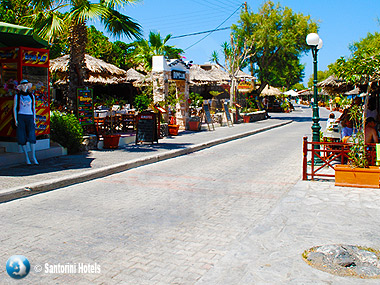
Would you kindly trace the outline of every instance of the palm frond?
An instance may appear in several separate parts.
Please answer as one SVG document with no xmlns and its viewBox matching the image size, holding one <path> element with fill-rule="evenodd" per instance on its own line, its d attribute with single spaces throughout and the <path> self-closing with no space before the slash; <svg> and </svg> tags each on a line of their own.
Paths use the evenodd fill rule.
<svg viewBox="0 0 380 285">
<path fill-rule="evenodd" d="M 104 15 L 101 19 L 105 26 L 107 30 L 117 37 L 124 35 L 129 38 L 133 38 L 140 39 L 142 35 L 141 25 L 133 20 L 133 19 L 111 8 L 107 8 L 108 13 Z"/>
<path fill-rule="evenodd" d="M 108 13 L 108 9 L 102 5 L 100 4 L 93 4 L 86 0 L 87 1 L 82 1 L 78 2 L 75 6 L 73 6 L 69 17 L 73 23 L 79 23 L 84 22 L 89 19 L 101 18 L 102 17 L 106 16 Z"/>
<path fill-rule="evenodd" d="M 45 13 L 41 12 L 36 14 L 33 21 L 34 23 L 34 29 L 38 35 L 39 36 L 45 39 L 50 42 L 51 42 L 54 37 L 62 33 L 62 32 L 64 28 L 64 21 L 63 16 L 52 12 L 49 12 Z"/>
<path fill-rule="evenodd" d="M 141 0 L 101 0 L 100 3 L 101 4 L 105 6 L 113 9 L 117 7 L 122 7 L 126 5 L 134 4 L 140 1 Z"/>
</svg>

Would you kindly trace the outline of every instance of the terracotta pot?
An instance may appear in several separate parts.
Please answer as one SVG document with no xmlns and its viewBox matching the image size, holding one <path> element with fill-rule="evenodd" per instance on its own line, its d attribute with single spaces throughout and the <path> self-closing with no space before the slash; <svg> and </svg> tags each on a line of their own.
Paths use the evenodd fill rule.
<svg viewBox="0 0 380 285">
<path fill-rule="evenodd" d="M 352 168 L 348 165 L 337 165 L 333 168 L 335 168 L 335 185 L 338 186 L 352 187 L 369 188 L 380 188 L 379 184 L 380 174 L 380 167 L 375 166 L 371 166 L 368 168 Z"/>
<path fill-rule="evenodd" d="M 117 149 L 119 144 L 120 135 L 104 135 L 103 138 L 103 148 L 106 149 Z"/>
<path fill-rule="evenodd" d="M 189 130 L 194 131 L 199 131 L 199 126 L 200 122 L 194 121 L 189 121 Z"/>
<path fill-rule="evenodd" d="M 168 125 L 169 134 L 172 135 L 178 135 L 179 125 Z"/>
<path fill-rule="evenodd" d="M 251 116 L 245 116 L 243 117 L 244 123 L 249 123 L 251 118 Z"/>
</svg>

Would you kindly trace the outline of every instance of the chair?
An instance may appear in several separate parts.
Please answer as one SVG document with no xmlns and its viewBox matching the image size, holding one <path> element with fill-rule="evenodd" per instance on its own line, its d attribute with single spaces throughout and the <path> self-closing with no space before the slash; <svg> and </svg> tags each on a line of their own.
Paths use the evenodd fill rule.
<svg viewBox="0 0 380 285">
<path fill-rule="evenodd" d="M 132 131 L 133 130 L 135 129 L 136 121 L 136 116 L 133 114 L 123 114 L 122 116 L 123 128 L 122 126 L 123 131 L 126 131 L 130 128 L 128 127 L 132 127 Z"/>
<path fill-rule="evenodd" d="M 106 118 L 104 117 L 94 117 L 94 121 L 96 129 L 96 133 L 98 137 L 103 136 L 106 132 L 106 121 L 105 123 Z"/>
</svg>

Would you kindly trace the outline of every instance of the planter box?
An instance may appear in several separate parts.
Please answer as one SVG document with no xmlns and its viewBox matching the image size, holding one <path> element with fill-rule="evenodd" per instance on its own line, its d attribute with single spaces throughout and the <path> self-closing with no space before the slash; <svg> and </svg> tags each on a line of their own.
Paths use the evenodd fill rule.
<svg viewBox="0 0 380 285">
<path fill-rule="evenodd" d="M 189 121 L 189 130 L 194 131 L 199 131 L 200 129 L 200 122 L 196 121 Z"/>
<path fill-rule="evenodd" d="M 249 123 L 251 119 L 251 116 L 249 115 L 244 115 L 243 117 L 244 123 Z"/>
<path fill-rule="evenodd" d="M 179 125 L 168 125 L 168 130 L 170 135 L 174 135 L 174 136 L 178 135 Z"/>
<path fill-rule="evenodd" d="M 103 138 L 103 148 L 106 149 L 117 149 L 119 144 L 120 136 L 121 135 L 104 135 Z"/>
<path fill-rule="evenodd" d="M 371 166 L 368 168 L 352 168 L 348 165 L 335 165 L 335 186 L 353 187 L 368 188 L 380 188 L 379 184 L 380 176 L 380 167 L 375 166 Z"/>
</svg>

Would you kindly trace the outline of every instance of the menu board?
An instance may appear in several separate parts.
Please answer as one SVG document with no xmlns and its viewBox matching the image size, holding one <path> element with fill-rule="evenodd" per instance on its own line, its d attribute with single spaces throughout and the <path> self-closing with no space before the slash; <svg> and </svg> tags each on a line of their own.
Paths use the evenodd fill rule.
<svg viewBox="0 0 380 285">
<path fill-rule="evenodd" d="M 203 109 L 205 116 L 206 123 L 208 124 L 208 128 L 210 131 L 210 127 L 209 124 L 211 124 L 213 128 L 214 129 L 215 129 L 213 123 L 213 122 L 210 111 L 209 105 L 207 101 L 204 101 L 203 105 Z"/>
<path fill-rule="evenodd" d="M 79 88 L 77 90 L 77 109 L 78 119 L 81 125 L 89 125 L 94 123 L 94 119 L 93 98 L 93 90 L 91 89 Z"/>
<path fill-rule="evenodd" d="M 232 122 L 228 106 L 228 103 L 226 102 L 223 104 L 226 117 L 227 121 L 227 124 L 230 122 L 232 126 Z"/>
<path fill-rule="evenodd" d="M 140 142 L 152 142 L 150 143 L 158 142 L 157 120 L 157 118 L 156 114 L 152 112 L 147 111 L 139 114 L 138 117 L 137 127 L 136 134 L 136 144 Z"/>
</svg>

